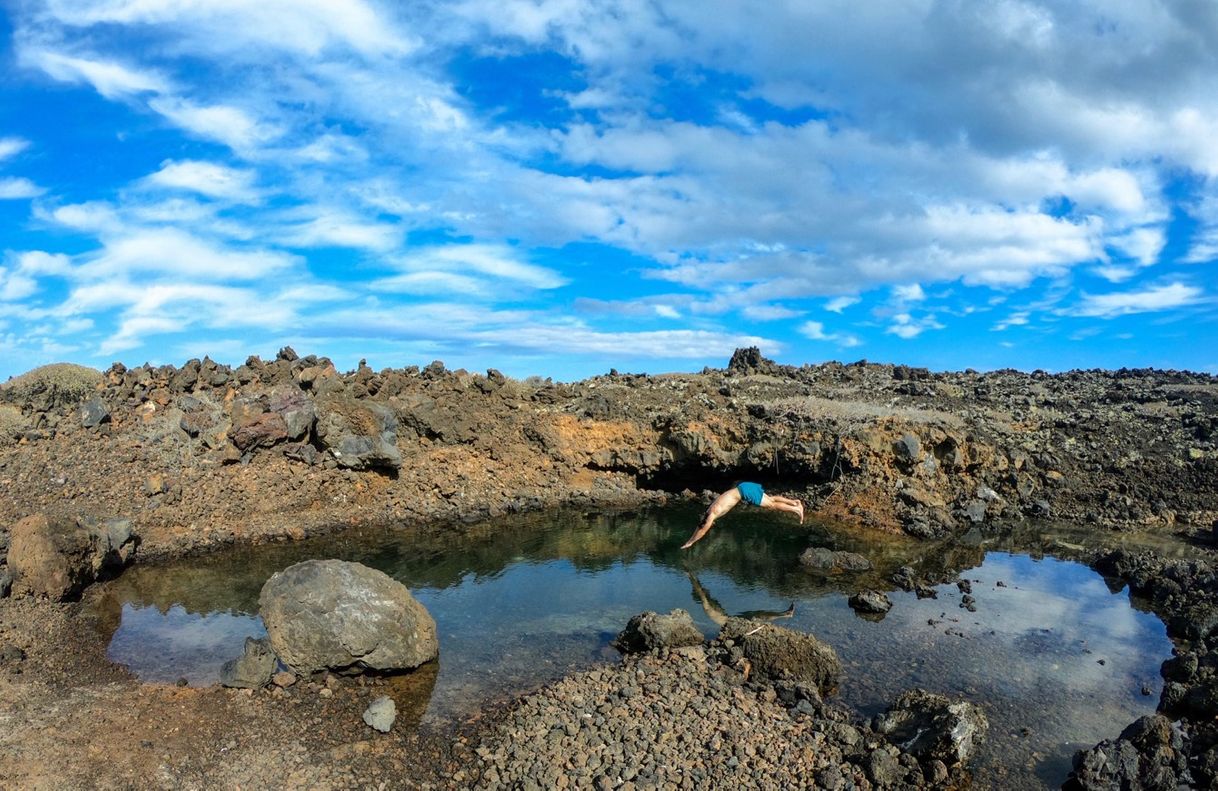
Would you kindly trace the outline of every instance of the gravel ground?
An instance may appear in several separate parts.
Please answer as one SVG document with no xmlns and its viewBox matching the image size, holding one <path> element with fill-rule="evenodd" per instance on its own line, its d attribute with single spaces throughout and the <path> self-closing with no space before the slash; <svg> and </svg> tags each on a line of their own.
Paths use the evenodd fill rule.
<svg viewBox="0 0 1218 791">
<path fill-rule="evenodd" d="M 742 670 L 720 664 L 699 647 L 627 659 L 621 666 L 577 674 L 521 700 L 476 746 L 477 764 L 467 779 L 474 788 L 567 789 L 730 788 L 785 789 L 804 788 L 871 789 L 880 781 L 884 787 L 947 787 L 947 768 L 938 762 L 923 768 L 837 706 L 803 698 L 789 708 L 790 690 L 749 679 Z"/>
</svg>

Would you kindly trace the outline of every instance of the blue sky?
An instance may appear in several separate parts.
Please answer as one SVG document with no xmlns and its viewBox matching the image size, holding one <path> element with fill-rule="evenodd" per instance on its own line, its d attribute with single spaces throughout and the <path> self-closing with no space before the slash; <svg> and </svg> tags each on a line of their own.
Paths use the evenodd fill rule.
<svg viewBox="0 0 1218 791">
<path fill-rule="evenodd" d="M 704 3 L 633 0 L 463 0 L 401 4 L 354 0 L 9 0 L 0 26 L 0 378 L 52 361 L 178 363 L 203 354 L 234 364 L 288 344 L 352 368 L 361 356 L 375 367 L 429 363 L 571 379 L 609 370 L 665 372 L 723 365 L 737 346 L 754 345 L 784 363 L 866 359 L 953 369 L 1153 366 L 1218 372 L 1218 4 L 1180 0 L 920 0 L 867 4 L 840 1 Z"/>
</svg>

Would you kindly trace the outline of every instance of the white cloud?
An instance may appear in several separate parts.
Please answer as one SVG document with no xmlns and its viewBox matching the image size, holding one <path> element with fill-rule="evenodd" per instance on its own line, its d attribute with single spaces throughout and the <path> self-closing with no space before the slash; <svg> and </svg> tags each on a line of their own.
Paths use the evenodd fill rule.
<svg viewBox="0 0 1218 791">
<path fill-rule="evenodd" d="M 885 329 L 886 333 L 895 335 L 906 340 L 915 338 L 927 330 L 943 329 L 944 325 L 938 322 L 933 314 L 916 318 L 907 313 L 899 313 L 891 317 L 891 324 Z"/>
<path fill-rule="evenodd" d="M 85 27 L 109 23 L 123 25 L 160 26 L 166 34 L 188 40 L 193 47 L 226 54 L 246 52 L 249 47 L 272 47 L 310 57 L 317 56 L 331 46 L 349 49 L 366 56 L 406 54 L 418 44 L 374 6 L 362 0 L 262 0 L 252 3 L 242 0 L 53 0 L 47 4 L 46 13 L 66 25 Z"/>
<path fill-rule="evenodd" d="M 902 302 L 917 302 L 925 300 L 926 296 L 920 284 L 915 283 L 913 284 L 895 286 L 892 290 L 892 296 L 895 301 Z"/>
<path fill-rule="evenodd" d="M 431 272 L 452 273 L 470 276 L 482 276 L 506 283 L 534 289 L 554 289 L 564 285 L 569 281 L 555 270 L 527 262 L 521 252 L 514 248 L 504 245 L 478 244 L 455 244 L 423 248 L 409 253 L 396 260 L 393 264 L 409 273 L 422 273 Z"/>
<path fill-rule="evenodd" d="M 163 93 L 169 89 L 168 83 L 158 75 L 133 69 L 112 61 L 96 60 L 76 57 L 45 49 L 21 49 L 19 56 L 22 63 L 42 70 L 51 77 L 62 82 L 85 83 L 92 85 L 97 92 L 108 99 L 118 99 L 143 93 Z"/>
<path fill-rule="evenodd" d="M 198 161 L 166 161 L 158 171 L 148 176 L 146 181 L 155 186 L 196 192 L 209 197 L 245 201 L 251 200 L 257 195 L 252 186 L 255 173 L 249 170 L 232 168 L 214 163 Z"/>
<path fill-rule="evenodd" d="M 285 245 L 295 247 L 342 247 L 368 250 L 375 252 L 388 252 L 398 247 L 402 240 L 402 230 L 396 226 L 383 223 L 367 222 L 343 212 L 322 211 L 319 215 L 306 222 L 287 226 L 279 239 Z"/>
<path fill-rule="evenodd" d="M 1162 227 L 1145 227 L 1134 229 L 1124 234 L 1110 238 L 1109 243 L 1142 266 L 1150 266 L 1156 264 L 1166 243 L 1166 233 Z"/>
<path fill-rule="evenodd" d="M 85 279 L 111 278 L 133 274 L 185 276 L 214 280 L 253 280 L 294 266 L 298 259 L 284 252 L 255 248 L 251 249 L 227 247 L 194 236 L 178 229 L 163 228 L 141 230 L 106 240 L 104 247 L 77 268 L 78 276 Z"/>
<path fill-rule="evenodd" d="M 744 306 L 741 310 L 741 315 L 751 320 L 758 321 L 771 321 L 794 318 L 803 315 L 803 311 L 795 310 L 778 304 L 752 304 Z"/>
<path fill-rule="evenodd" d="M 2 137 L 0 140 L 0 162 L 14 156 L 29 147 L 28 141 L 15 137 Z"/>
<path fill-rule="evenodd" d="M 235 106 L 223 105 L 200 105 L 187 100 L 169 97 L 159 97 L 149 101 L 149 106 L 179 127 L 199 137 L 223 143 L 239 153 L 249 152 L 281 136 L 281 131 L 274 126 L 257 121 L 245 111 Z"/>
<path fill-rule="evenodd" d="M 0 199 L 24 199 L 37 197 L 43 194 L 45 190 L 26 178 L 12 177 L 8 178 L 0 178 Z"/>
<path fill-rule="evenodd" d="M 992 331 L 1003 331 L 1013 326 L 1024 326 L 1029 323 L 1030 313 L 1027 311 L 1017 311 L 1012 313 L 1006 318 L 999 321 L 992 327 Z"/>
<path fill-rule="evenodd" d="M 812 340 L 832 342 L 843 348 L 851 348 L 859 346 L 862 342 L 858 337 L 848 333 L 827 333 L 822 322 L 814 321 L 807 321 L 799 326 L 798 331 L 804 336 Z"/>
<path fill-rule="evenodd" d="M 823 306 L 826 311 L 840 314 L 847 308 L 859 303 L 861 301 L 859 297 L 855 296 L 842 296 L 831 299 Z"/>
<path fill-rule="evenodd" d="M 1080 304 L 1067 312 L 1068 315 L 1089 316 L 1107 318 L 1137 313 L 1161 311 L 1198 303 L 1203 297 L 1203 289 L 1176 282 L 1148 288 L 1142 290 L 1095 295 L 1084 295 Z"/>
<path fill-rule="evenodd" d="M 35 216 L 75 230 L 97 233 L 114 231 L 121 227 L 119 216 L 112 204 L 100 201 L 93 201 L 79 204 L 70 204 L 47 210 L 36 206 Z"/>
<path fill-rule="evenodd" d="M 16 254 L 15 259 L 19 270 L 28 274 L 40 276 L 63 276 L 69 274 L 71 270 L 71 260 L 66 254 L 54 254 L 41 251 L 28 251 Z"/>
</svg>

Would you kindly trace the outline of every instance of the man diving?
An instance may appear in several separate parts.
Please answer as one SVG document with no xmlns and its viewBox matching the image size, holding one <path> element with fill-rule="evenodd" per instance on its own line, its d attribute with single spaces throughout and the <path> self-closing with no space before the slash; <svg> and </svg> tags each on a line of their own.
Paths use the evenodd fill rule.
<svg viewBox="0 0 1218 791">
<path fill-rule="evenodd" d="M 715 521 L 733 508 L 742 500 L 758 507 L 791 512 L 798 515 L 801 525 L 804 518 L 804 505 L 799 500 L 776 495 L 767 495 L 759 483 L 743 482 L 719 495 L 709 506 L 699 527 L 681 548 L 686 550 L 708 533 Z"/>
</svg>

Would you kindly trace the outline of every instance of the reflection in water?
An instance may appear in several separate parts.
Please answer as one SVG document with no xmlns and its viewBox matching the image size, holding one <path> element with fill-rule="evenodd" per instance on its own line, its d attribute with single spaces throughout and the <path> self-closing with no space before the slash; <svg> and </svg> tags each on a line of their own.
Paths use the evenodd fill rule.
<svg viewBox="0 0 1218 791">
<path fill-rule="evenodd" d="M 981 702 L 993 724 L 978 769 L 981 784 L 1006 788 L 1061 783 L 1074 750 L 1115 735 L 1130 721 L 1153 710 L 1155 698 L 1139 694 L 1144 684 L 1159 692 L 1158 665 L 1171 651 L 1160 621 L 1134 608 L 1125 593 L 1113 594 L 1101 577 L 1080 564 L 1043 557 L 1082 540 L 1075 535 L 1030 530 L 996 540 L 977 533 L 947 547 L 888 537 L 839 531 L 823 525 L 794 526 L 764 511 L 734 514 L 688 553 L 679 549 L 698 513 L 692 508 L 626 515 L 549 514 L 498 521 L 442 534 L 420 529 L 351 531 L 330 539 L 237 550 L 165 566 L 133 568 L 92 597 L 104 629 L 113 633 L 109 655 L 147 680 L 215 683 L 221 662 L 240 653 L 245 636 L 263 633 L 256 614 L 258 593 L 270 574 L 302 559 L 334 557 L 366 563 L 402 580 L 436 619 L 441 643 L 441 660 L 393 682 L 403 687 L 393 695 L 408 719 L 441 719 L 474 712 L 489 699 L 520 693 L 579 668 L 617 658 L 608 643 L 633 614 L 687 608 L 705 634 L 712 636 L 729 613 L 786 620 L 785 626 L 815 634 L 836 649 L 847 671 L 839 694 L 866 714 L 875 713 L 913 685 Z M 978 612 L 962 610 L 956 586 L 940 585 L 936 600 L 893 589 L 889 577 L 903 564 L 930 578 L 953 568 L 972 581 Z M 861 553 L 875 565 L 871 571 L 830 577 L 808 574 L 798 563 L 798 555 L 811 544 Z M 882 624 L 863 621 L 845 604 L 848 595 L 867 587 L 888 591 L 894 606 Z"/>
<path fill-rule="evenodd" d="M 691 583 L 694 596 L 701 605 L 707 617 L 719 627 L 725 625 L 730 616 L 717 601 L 707 592 L 693 572 L 687 570 L 687 575 Z M 735 616 L 752 620 L 771 622 L 780 619 L 793 617 L 796 603 L 792 602 L 787 609 L 782 611 L 764 610 L 751 610 L 740 613 Z"/>
</svg>

